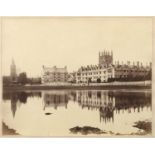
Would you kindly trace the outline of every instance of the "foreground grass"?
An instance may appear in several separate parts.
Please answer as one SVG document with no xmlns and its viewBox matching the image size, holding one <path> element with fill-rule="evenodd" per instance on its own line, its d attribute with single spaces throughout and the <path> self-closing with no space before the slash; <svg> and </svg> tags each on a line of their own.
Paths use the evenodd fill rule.
<svg viewBox="0 0 155 155">
<path fill-rule="evenodd" d="M 3 121 L 2 123 L 2 129 L 3 135 L 20 135 L 17 133 L 16 132 L 14 129 L 10 129 Z"/>
<path fill-rule="evenodd" d="M 105 135 L 110 135 L 114 136 L 117 135 L 124 136 L 122 135 L 127 136 L 133 135 L 134 136 L 138 135 L 136 136 L 141 136 L 150 135 L 152 131 L 152 123 L 149 121 L 137 121 L 139 122 L 135 122 L 133 126 L 134 127 L 138 128 L 139 130 L 137 132 L 131 133 L 121 134 L 123 133 L 117 133 L 110 131 L 104 131 L 96 127 L 86 126 L 81 127 L 77 126 L 69 129 L 71 133 L 76 134 L 80 133 L 80 134 L 84 135 L 93 134 L 100 135 L 98 134 Z"/>
<path fill-rule="evenodd" d="M 139 128 L 137 129 L 143 130 L 144 134 L 150 134 L 152 131 L 152 123 L 149 121 L 137 121 L 139 122 L 134 122 L 136 123 L 132 126 L 137 128 Z"/>
<path fill-rule="evenodd" d="M 87 126 L 82 127 L 76 126 L 77 127 L 70 128 L 70 131 L 75 134 L 80 133 L 84 135 L 91 134 L 101 134 L 105 133 L 105 132 L 98 128 Z"/>
</svg>

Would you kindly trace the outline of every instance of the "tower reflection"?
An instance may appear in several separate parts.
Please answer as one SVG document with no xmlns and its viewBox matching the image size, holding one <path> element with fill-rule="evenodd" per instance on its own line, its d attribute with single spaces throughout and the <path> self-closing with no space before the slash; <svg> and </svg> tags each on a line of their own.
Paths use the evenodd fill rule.
<svg viewBox="0 0 155 155">
<path fill-rule="evenodd" d="M 126 92 L 115 91 L 93 90 L 85 90 L 69 91 L 65 90 L 63 91 L 58 90 L 60 91 L 49 91 L 35 92 L 37 91 L 31 92 L 3 92 L 3 99 L 5 104 L 5 100 L 10 100 L 11 106 L 12 116 L 15 117 L 17 111 L 21 104 L 25 104 L 28 102 L 28 98 L 31 97 L 35 97 L 42 98 L 44 110 L 47 108 L 51 107 L 55 109 L 58 109 L 59 107 L 63 107 L 67 109 L 68 103 L 70 100 L 71 102 L 69 103 L 78 103 L 79 106 L 83 109 L 94 110 L 98 111 L 100 120 L 100 122 L 114 122 L 114 120 L 115 114 L 119 114 L 124 112 L 131 113 L 138 112 L 140 113 L 145 108 L 149 110 L 151 110 L 151 92 Z"/>
<path fill-rule="evenodd" d="M 9 100 L 10 100 L 11 104 L 11 110 L 13 117 L 14 118 L 16 114 L 17 108 L 20 107 L 21 104 L 26 104 L 27 102 L 28 97 L 37 97 L 41 98 L 41 92 L 26 92 L 22 91 L 18 92 L 14 92 L 10 91 L 11 92 L 3 92 L 3 99 L 4 101 Z"/>
<path fill-rule="evenodd" d="M 114 119 L 114 113 L 115 111 L 118 115 L 122 110 L 122 112 L 126 111 L 129 113 L 134 112 L 137 110 L 138 112 L 143 111 L 143 109 L 144 107 L 152 109 L 151 108 L 151 93 L 147 92 L 124 92 L 106 91 L 97 91 L 94 90 L 90 91 L 77 91 L 76 98 L 76 100 L 82 108 L 86 108 L 89 110 L 98 110 L 100 115 L 100 121 L 108 122 L 112 121 L 113 123 Z"/>
</svg>

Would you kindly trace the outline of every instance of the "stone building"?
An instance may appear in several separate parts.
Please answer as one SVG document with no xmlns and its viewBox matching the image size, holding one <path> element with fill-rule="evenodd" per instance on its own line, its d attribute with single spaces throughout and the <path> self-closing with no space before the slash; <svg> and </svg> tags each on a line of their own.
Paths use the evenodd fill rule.
<svg viewBox="0 0 155 155">
<path fill-rule="evenodd" d="M 137 80 L 135 81 L 142 80 L 151 80 L 151 68 L 152 70 L 151 63 L 149 64 L 151 65 L 145 65 L 145 67 L 142 63 L 138 62 L 137 63 L 133 62 L 132 65 L 130 61 L 129 61 L 126 63 L 124 63 L 120 64 L 119 61 L 114 64 L 113 61 L 113 52 L 107 51 L 103 51 L 105 52 L 99 52 L 99 61 L 98 65 L 89 65 L 85 67 L 83 66 L 80 68 L 79 69 L 76 74 L 76 83 L 92 83 L 90 82 L 98 83 L 102 82 L 119 81 L 132 81 Z"/>
<path fill-rule="evenodd" d="M 114 74 L 113 59 L 113 52 L 107 51 L 103 51 L 105 52 L 99 52 L 99 64 L 97 65 L 89 65 L 85 67 L 81 67 L 77 72 L 76 77 L 76 82 L 79 83 L 84 83 L 95 82 L 93 83 L 97 82 L 99 83 L 102 82 L 107 82 L 108 80 L 108 78 L 114 78 Z"/>
<path fill-rule="evenodd" d="M 52 67 L 47 67 L 43 66 L 42 81 L 43 84 L 65 84 L 68 80 L 68 76 L 67 67 L 61 68 L 57 68 L 56 66 Z"/>
<path fill-rule="evenodd" d="M 77 71 L 76 76 L 76 82 L 79 83 L 90 83 L 93 82 L 91 83 L 95 82 L 93 83 L 107 82 L 108 80 L 108 78 L 114 78 L 114 67 L 113 69 L 112 65 L 105 68 L 104 66 L 94 65 L 89 65 L 91 66 L 83 67 L 82 67 Z"/>
<path fill-rule="evenodd" d="M 114 69 L 115 79 L 123 79 L 127 78 L 131 79 L 134 78 L 132 79 L 140 78 L 140 77 L 145 79 L 150 73 L 151 71 L 151 62 L 150 65 L 145 65 L 145 67 L 142 63 L 138 62 L 137 63 L 133 62 L 132 65 L 130 61 L 129 61 L 125 64 L 123 64 L 123 61 L 121 65 L 119 62 L 115 62 Z"/>
<path fill-rule="evenodd" d="M 71 83 L 75 83 L 76 81 L 76 72 L 72 72 L 68 74 L 68 82 Z"/>
<path fill-rule="evenodd" d="M 111 66 L 112 63 L 113 65 L 113 52 L 111 51 L 112 52 L 104 50 L 103 52 L 99 52 L 99 66 L 102 66 L 107 67 Z"/>
</svg>

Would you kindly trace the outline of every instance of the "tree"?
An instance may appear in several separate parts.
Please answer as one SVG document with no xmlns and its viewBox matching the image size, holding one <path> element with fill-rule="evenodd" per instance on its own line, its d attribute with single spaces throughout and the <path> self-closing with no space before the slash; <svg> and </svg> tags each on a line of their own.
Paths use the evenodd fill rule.
<svg viewBox="0 0 155 155">
<path fill-rule="evenodd" d="M 25 104 L 27 101 L 28 94 L 24 92 L 20 92 L 19 95 L 19 100 L 20 102 Z"/>
<path fill-rule="evenodd" d="M 11 83 L 11 78 L 8 76 L 3 76 L 3 85 L 10 85 Z"/>
<path fill-rule="evenodd" d="M 27 83 L 27 76 L 25 72 L 21 73 L 20 73 L 18 78 L 18 82 L 24 85 Z"/>
</svg>

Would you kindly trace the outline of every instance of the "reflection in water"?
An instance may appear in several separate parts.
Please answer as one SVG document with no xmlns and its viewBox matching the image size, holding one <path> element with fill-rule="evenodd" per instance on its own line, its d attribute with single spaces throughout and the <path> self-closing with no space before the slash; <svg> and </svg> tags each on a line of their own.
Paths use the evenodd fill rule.
<svg viewBox="0 0 155 155">
<path fill-rule="evenodd" d="M 30 97 L 37 97 L 41 98 L 41 92 L 3 92 L 3 98 L 4 102 L 6 100 L 11 100 L 11 109 L 13 117 L 15 117 L 15 116 L 17 109 L 17 104 L 19 104 L 18 106 L 20 107 L 20 104 L 25 104 L 27 103 L 27 98 Z"/>
<path fill-rule="evenodd" d="M 89 110 L 91 110 L 98 109 L 100 114 L 100 121 L 103 120 L 104 122 L 113 121 L 114 121 L 114 111 L 119 114 L 121 110 L 123 113 L 125 109 L 126 111 L 127 109 L 128 113 L 131 113 L 133 109 L 134 113 L 137 109 L 138 112 L 143 111 L 143 109 L 144 107 L 151 108 L 151 94 L 149 93 L 141 92 L 137 93 L 133 92 L 122 92 L 104 91 L 77 91 L 77 97 L 76 99 L 79 104 L 82 108 L 86 108 Z"/>
<path fill-rule="evenodd" d="M 71 101 L 78 102 L 79 106 L 83 109 L 87 108 L 89 110 L 97 110 L 99 113 L 100 118 L 100 122 L 104 121 L 105 123 L 110 122 L 114 122 L 114 111 L 118 114 L 121 112 L 127 111 L 129 113 L 136 112 L 142 112 L 144 107 L 151 108 L 151 93 L 139 92 L 138 93 L 132 92 L 126 92 L 104 91 L 97 91 L 93 90 L 89 91 L 84 90 L 82 91 L 53 91 L 31 92 L 4 92 L 3 95 L 3 100 L 11 100 L 11 111 L 14 118 L 17 110 L 17 104 L 19 108 L 21 103 L 22 104 L 26 104 L 27 102 L 28 97 L 35 97 L 42 98 L 44 106 L 44 110 L 49 107 L 54 107 L 52 108 L 57 109 L 59 107 L 65 107 L 67 110 L 67 105 L 69 101 Z"/>
<path fill-rule="evenodd" d="M 61 106 L 67 108 L 68 100 L 68 94 L 64 91 L 61 92 L 55 91 L 51 92 L 43 92 L 44 107 L 44 109 L 45 111 L 45 108 L 50 107 L 54 107 L 52 108 L 56 109 Z"/>
<path fill-rule="evenodd" d="M 103 120 L 105 122 L 111 121 L 112 120 L 113 122 L 114 118 L 114 114 L 113 114 L 115 106 L 115 97 L 113 96 L 109 96 L 107 91 L 104 92 L 100 91 L 79 91 L 81 92 L 77 92 L 77 101 L 78 101 L 80 106 L 83 108 L 88 108 L 88 110 L 92 110 L 94 109 L 99 110 L 100 116 L 100 121 Z"/>
<path fill-rule="evenodd" d="M 15 115 L 17 108 L 17 104 L 18 98 L 17 94 L 13 93 L 11 95 L 11 109 L 13 117 L 15 117 Z"/>
<path fill-rule="evenodd" d="M 99 111 L 100 113 L 100 122 L 103 120 L 105 123 L 112 120 L 113 123 L 114 119 L 114 108 L 110 106 L 106 106 L 108 107 L 100 107 Z"/>
<path fill-rule="evenodd" d="M 13 129 L 10 129 L 3 121 L 2 123 L 2 134 L 5 135 L 18 135 L 18 133 L 15 133 L 17 132 Z"/>
<path fill-rule="evenodd" d="M 138 112 L 142 111 L 144 107 L 150 107 L 151 109 L 151 95 L 152 94 L 143 92 L 141 93 L 135 93 L 131 92 L 127 93 L 121 92 L 123 93 L 116 93 L 115 96 L 116 106 L 115 106 L 118 113 L 121 110 L 128 110 L 129 114 L 133 108 L 134 112 L 136 111 L 136 108 Z"/>
</svg>

